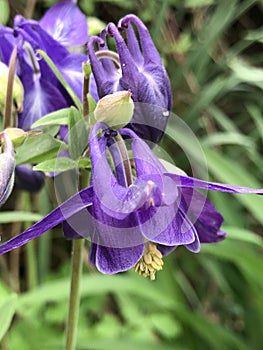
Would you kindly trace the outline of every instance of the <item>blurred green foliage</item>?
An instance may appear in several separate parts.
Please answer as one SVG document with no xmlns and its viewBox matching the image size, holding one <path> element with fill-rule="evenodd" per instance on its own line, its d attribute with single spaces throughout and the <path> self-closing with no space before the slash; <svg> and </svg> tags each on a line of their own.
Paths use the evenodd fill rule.
<svg viewBox="0 0 263 350">
<path fill-rule="evenodd" d="M 221 243 L 203 246 L 200 254 L 194 254 L 181 247 L 165 260 L 164 270 L 158 274 L 156 282 L 150 282 L 131 271 L 122 275 L 104 276 L 85 266 L 82 284 L 82 293 L 78 339 L 78 350 L 84 349 L 193 350 L 207 349 L 216 350 L 261 350 L 263 341 L 263 278 L 261 274 L 263 270 L 263 202 L 261 197 L 210 193 L 212 200 L 225 217 L 225 228 L 229 237 Z M 92 32 L 96 32 L 96 19 L 105 23 L 112 21 L 116 23 L 121 16 L 131 12 L 138 15 L 145 21 L 160 52 L 171 79 L 174 104 L 173 111 L 187 123 L 198 137 L 207 158 L 209 173 L 212 180 L 262 188 L 263 93 L 262 44 L 263 40 L 262 21 L 263 1 L 249 0 L 224 0 L 220 1 L 204 0 L 141 0 L 137 1 L 125 0 L 106 1 L 94 0 L 80 0 L 79 5 L 88 17 L 93 16 Z M 3 350 L 62 349 L 69 288 L 69 268 L 70 244 L 62 239 L 58 228 L 52 234 L 41 237 L 37 243 L 38 286 L 30 291 L 26 286 L 27 271 L 28 267 L 23 253 L 21 263 L 22 293 L 16 297 L 8 286 L 6 257 L 0 257 L 1 276 L 0 287 L 0 334 Z M 162 143 L 178 166 L 189 172 L 187 160 L 178 147 L 173 145 L 167 136 Z M 35 18 L 41 17 L 42 12 L 57 1 L 45 0 L 36 4 Z M 47 192 L 43 190 L 40 197 L 40 213 L 45 214 L 50 208 Z M 6 23 L 5 12 L 1 12 L 1 23 Z M 187 146 L 189 140 L 182 140 Z"/>
</svg>

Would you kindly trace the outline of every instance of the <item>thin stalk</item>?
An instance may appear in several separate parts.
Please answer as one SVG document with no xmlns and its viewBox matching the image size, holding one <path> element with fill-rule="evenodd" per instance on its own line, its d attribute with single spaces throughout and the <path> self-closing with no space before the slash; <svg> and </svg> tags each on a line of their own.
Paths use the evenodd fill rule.
<svg viewBox="0 0 263 350">
<path fill-rule="evenodd" d="M 90 110 L 88 98 L 89 88 L 90 78 L 91 70 L 90 70 L 86 68 L 87 66 L 88 68 L 87 63 L 83 65 L 84 76 L 83 85 L 83 118 L 88 122 L 88 126 L 90 126 L 89 116 Z M 85 70 L 88 70 L 88 74 L 86 74 Z"/>
<path fill-rule="evenodd" d="M 26 246 L 26 250 L 27 270 L 27 286 L 28 290 L 30 290 L 37 286 L 38 282 L 37 264 L 36 253 L 35 241 L 31 240 Z M 33 211 L 32 209 L 37 207 L 35 197 L 33 202 L 31 199 L 33 198 L 29 192 L 24 192 L 23 195 L 24 202 L 24 206 L 23 207 L 28 211 Z M 25 222 L 25 227 L 23 228 L 27 229 L 32 226 L 33 222 Z"/>
<path fill-rule="evenodd" d="M 70 296 L 68 316 L 66 331 L 66 343 L 65 350 L 75 350 L 76 346 L 77 335 L 78 325 L 79 307 L 80 301 L 80 286 L 82 270 L 83 263 L 83 259 L 84 239 L 73 240 L 72 250 L 71 269 L 71 279 Z"/>
<path fill-rule="evenodd" d="M 5 129 L 11 126 L 12 107 L 13 103 L 13 87 L 15 75 L 16 66 L 17 58 L 17 47 L 15 46 L 13 50 L 10 58 L 9 67 L 8 79 L 7 86 L 6 96 L 4 114 L 4 129 Z"/>
<path fill-rule="evenodd" d="M 97 51 L 95 54 L 98 59 L 109 58 L 115 63 L 117 69 L 120 69 L 120 61 L 119 56 L 116 52 L 109 50 L 99 50 L 101 51 Z"/>
<path fill-rule="evenodd" d="M 72 246 L 71 269 L 70 294 L 68 316 L 67 320 L 66 333 L 66 339 L 65 350 L 75 350 L 76 346 L 78 326 L 79 311 L 80 301 L 80 288 L 82 271 L 83 265 L 84 239 L 73 240 Z M 89 82 L 87 78 L 86 74 L 84 74 L 83 103 L 82 113 L 84 119 L 88 115 L 89 111 L 89 106 L 88 102 L 87 97 Z M 88 184 L 88 172 L 81 168 L 80 174 L 79 189 L 84 189 Z"/>
<path fill-rule="evenodd" d="M 131 166 L 127 149 L 124 141 L 120 134 L 118 132 L 117 136 L 114 137 L 117 143 L 123 163 L 124 170 L 127 183 L 127 187 L 129 187 L 133 182 L 132 171 Z"/>
<path fill-rule="evenodd" d="M 34 12 L 35 7 L 36 3 L 36 0 L 28 0 L 27 3 L 24 13 L 24 17 L 27 18 L 31 18 Z"/>
</svg>

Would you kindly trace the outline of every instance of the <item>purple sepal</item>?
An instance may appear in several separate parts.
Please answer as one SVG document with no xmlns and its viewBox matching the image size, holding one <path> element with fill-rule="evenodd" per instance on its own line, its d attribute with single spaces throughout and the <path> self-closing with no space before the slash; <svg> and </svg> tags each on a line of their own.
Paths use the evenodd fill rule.
<svg viewBox="0 0 263 350">
<path fill-rule="evenodd" d="M 87 42 L 88 38 L 88 29 L 87 20 L 84 14 L 81 12 L 76 3 L 71 0 L 68 1 L 60 2 L 51 7 L 45 14 L 39 22 L 42 28 L 47 31 L 47 33 L 64 46 L 79 46 L 83 45 Z"/>
</svg>

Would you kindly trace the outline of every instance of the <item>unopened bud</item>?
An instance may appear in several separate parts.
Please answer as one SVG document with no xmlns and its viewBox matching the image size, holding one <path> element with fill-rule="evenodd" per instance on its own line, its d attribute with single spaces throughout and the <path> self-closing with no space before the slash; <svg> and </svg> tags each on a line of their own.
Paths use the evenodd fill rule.
<svg viewBox="0 0 263 350">
<path fill-rule="evenodd" d="M 0 62 L 0 110 L 3 111 L 5 103 L 6 98 L 7 86 L 8 79 L 9 69 L 4 63 Z M 15 75 L 13 87 L 13 99 L 16 104 L 17 110 L 20 113 L 23 109 L 24 91 L 22 83 L 19 78 Z"/>
<path fill-rule="evenodd" d="M 5 203 L 12 191 L 14 182 L 14 173 L 15 167 L 14 150 L 13 145 L 9 137 L 6 132 L 1 132 L 0 135 L 1 148 L 0 161 L 0 207 Z"/>
<path fill-rule="evenodd" d="M 126 91 L 119 91 L 109 95 L 107 95 L 98 101 L 98 103 L 94 112 L 94 115 L 97 122 L 103 122 L 114 129 L 119 129 L 123 127 L 129 123 L 133 115 L 134 108 L 134 104 L 131 98 L 131 94 L 130 90 Z"/>
<path fill-rule="evenodd" d="M 21 145 L 27 136 L 27 132 L 24 131 L 24 130 L 17 128 L 7 128 L 6 127 L 5 132 L 8 136 L 12 142 L 14 146 L 18 146 Z"/>
</svg>

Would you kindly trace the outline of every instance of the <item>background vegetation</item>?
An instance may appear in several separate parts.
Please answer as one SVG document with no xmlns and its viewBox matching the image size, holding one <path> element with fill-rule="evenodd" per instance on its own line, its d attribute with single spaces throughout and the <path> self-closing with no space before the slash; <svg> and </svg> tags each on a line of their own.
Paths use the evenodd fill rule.
<svg viewBox="0 0 263 350">
<path fill-rule="evenodd" d="M 78 340 L 78 349 L 196 350 L 202 349 L 221 350 L 261 350 L 263 341 L 263 275 L 263 199 L 255 196 L 239 196 L 211 193 L 211 198 L 225 218 L 224 228 L 228 233 L 228 238 L 219 244 L 202 246 L 201 254 L 194 254 L 181 247 L 165 259 L 164 270 L 157 275 L 156 281 L 152 282 L 136 275 L 133 271 L 115 276 L 106 276 L 98 273 L 86 264 L 84 269 Z M 224 0 L 220 1 L 204 0 L 117 0 L 113 1 L 79 0 L 79 5 L 89 18 L 90 34 L 96 32 L 100 22 L 116 21 L 124 15 L 133 11 L 146 23 L 161 54 L 171 79 L 174 103 L 173 111 L 187 123 L 198 137 L 207 158 L 209 173 L 212 180 L 256 187 L 263 187 L 262 169 L 263 165 L 262 152 L 263 130 L 262 108 L 263 71 L 262 67 L 263 55 L 262 1 L 250 0 Z M 69 278 L 70 242 L 63 239 L 59 228 L 18 250 L 0 258 L 0 337 L 3 350 L 62 349 L 69 288 Z M 29 198 L 28 194 L 22 194 L 23 202 L 22 208 L 15 203 L 17 190 L 0 214 L 1 223 L 14 222 L 2 227 L 2 232 L 19 233 L 28 222 L 24 222 L 26 216 L 16 215 L 16 222 L 6 216 L 4 211 L 15 205 L 16 210 L 26 209 Z M 40 194 L 32 196 L 42 216 L 52 208 L 52 198 L 49 183 Z M 10 12 L 4 12 L 6 1 L 0 0 L 1 22 L 11 24 L 15 13 L 24 11 L 27 3 L 10 1 Z M 178 166 L 189 172 L 188 163 L 180 150 L 165 137 L 163 144 Z M 37 1 L 33 17 L 38 19 L 56 0 Z M 177 134 L 171 123 L 169 130 Z M 190 141 L 182 140 L 186 146 Z"/>
</svg>

